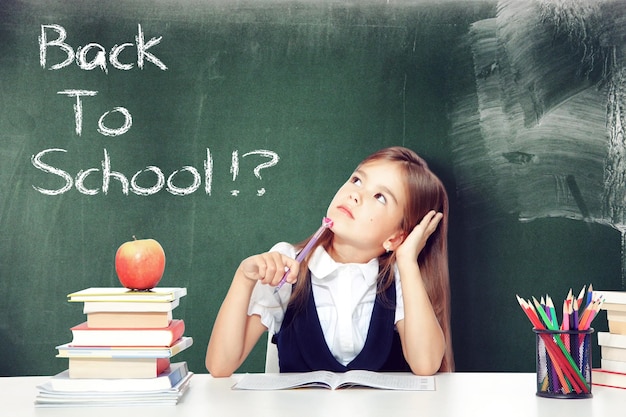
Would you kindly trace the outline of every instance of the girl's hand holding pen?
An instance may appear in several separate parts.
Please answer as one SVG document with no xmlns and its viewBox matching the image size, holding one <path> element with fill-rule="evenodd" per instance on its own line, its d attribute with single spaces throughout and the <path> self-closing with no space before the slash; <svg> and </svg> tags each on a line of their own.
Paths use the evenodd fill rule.
<svg viewBox="0 0 626 417">
<path fill-rule="evenodd" d="M 286 282 L 294 284 L 298 275 L 299 266 L 299 262 L 292 258 L 277 252 L 267 252 L 260 254 L 254 255 L 247 258 L 242 261 L 239 268 L 245 277 L 253 281 L 260 281 L 264 284 L 273 286 L 277 286 L 281 281 L 287 269 L 289 270 L 287 277 Z"/>
</svg>

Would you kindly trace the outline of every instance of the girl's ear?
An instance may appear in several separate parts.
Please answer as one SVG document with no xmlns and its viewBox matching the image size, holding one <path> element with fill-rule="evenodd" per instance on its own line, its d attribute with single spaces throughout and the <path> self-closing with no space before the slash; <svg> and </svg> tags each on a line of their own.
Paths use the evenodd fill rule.
<svg viewBox="0 0 626 417">
<path fill-rule="evenodd" d="M 406 237 L 404 231 L 400 230 L 392 235 L 387 239 L 384 241 L 383 246 L 386 251 L 394 251 L 401 245 L 405 238 Z"/>
</svg>

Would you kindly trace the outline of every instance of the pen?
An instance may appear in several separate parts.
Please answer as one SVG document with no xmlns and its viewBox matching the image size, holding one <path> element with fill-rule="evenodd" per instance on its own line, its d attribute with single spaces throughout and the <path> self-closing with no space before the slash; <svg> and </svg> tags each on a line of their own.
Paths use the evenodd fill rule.
<svg viewBox="0 0 626 417">
<path fill-rule="evenodd" d="M 327 217 L 323 217 L 322 224 L 306 245 L 298 254 L 296 258 L 297 263 L 302 261 L 310 251 L 325 230 L 333 226 L 333 220 Z M 274 293 L 278 292 L 285 283 L 290 270 L 291 269 L 287 268 L 281 280 L 274 290 Z"/>
</svg>

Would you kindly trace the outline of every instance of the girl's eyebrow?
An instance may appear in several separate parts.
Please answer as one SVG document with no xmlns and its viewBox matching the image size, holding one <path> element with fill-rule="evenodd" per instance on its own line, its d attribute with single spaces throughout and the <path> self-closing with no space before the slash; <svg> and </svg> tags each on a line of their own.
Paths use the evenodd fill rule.
<svg viewBox="0 0 626 417">
<path fill-rule="evenodd" d="M 396 205 L 399 205 L 398 201 L 396 197 L 390 188 L 389 188 L 383 184 L 379 184 L 378 186 L 381 190 L 382 188 L 383 193 L 388 194 L 394 201 Z M 367 174 L 363 171 L 361 169 L 357 169 L 354 174 L 357 174 L 364 179 L 367 180 Z"/>
</svg>

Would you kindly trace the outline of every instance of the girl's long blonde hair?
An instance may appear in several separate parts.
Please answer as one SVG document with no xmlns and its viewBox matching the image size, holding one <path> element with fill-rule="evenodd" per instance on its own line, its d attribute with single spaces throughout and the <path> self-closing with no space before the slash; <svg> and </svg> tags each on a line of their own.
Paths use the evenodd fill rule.
<svg viewBox="0 0 626 417">
<path fill-rule="evenodd" d="M 357 168 L 374 161 L 389 161 L 400 164 L 405 174 L 408 199 L 401 227 L 407 236 L 429 211 L 434 210 L 444 214 L 436 230 L 430 237 L 417 259 L 422 275 L 424 284 L 437 318 L 445 336 L 446 348 L 440 371 L 454 371 L 454 364 L 450 325 L 450 294 L 447 243 L 448 221 L 448 199 L 446 191 L 441 181 L 429 168 L 426 162 L 413 151 L 403 147 L 391 147 L 380 150 L 364 159 Z M 289 302 L 298 307 L 303 307 L 311 289 L 310 276 L 307 271 L 310 254 L 302 262 L 297 282 Z M 378 292 L 385 291 L 394 281 L 395 254 L 390 252 L 381 254 L 378 259 L 380 266 Z M 320 238 L 316 244 L 328 249 L 332 242 L 333 233 L 327 230 Z M 308 239 L 296 246 L 302 248 Z"/>
</svg>

